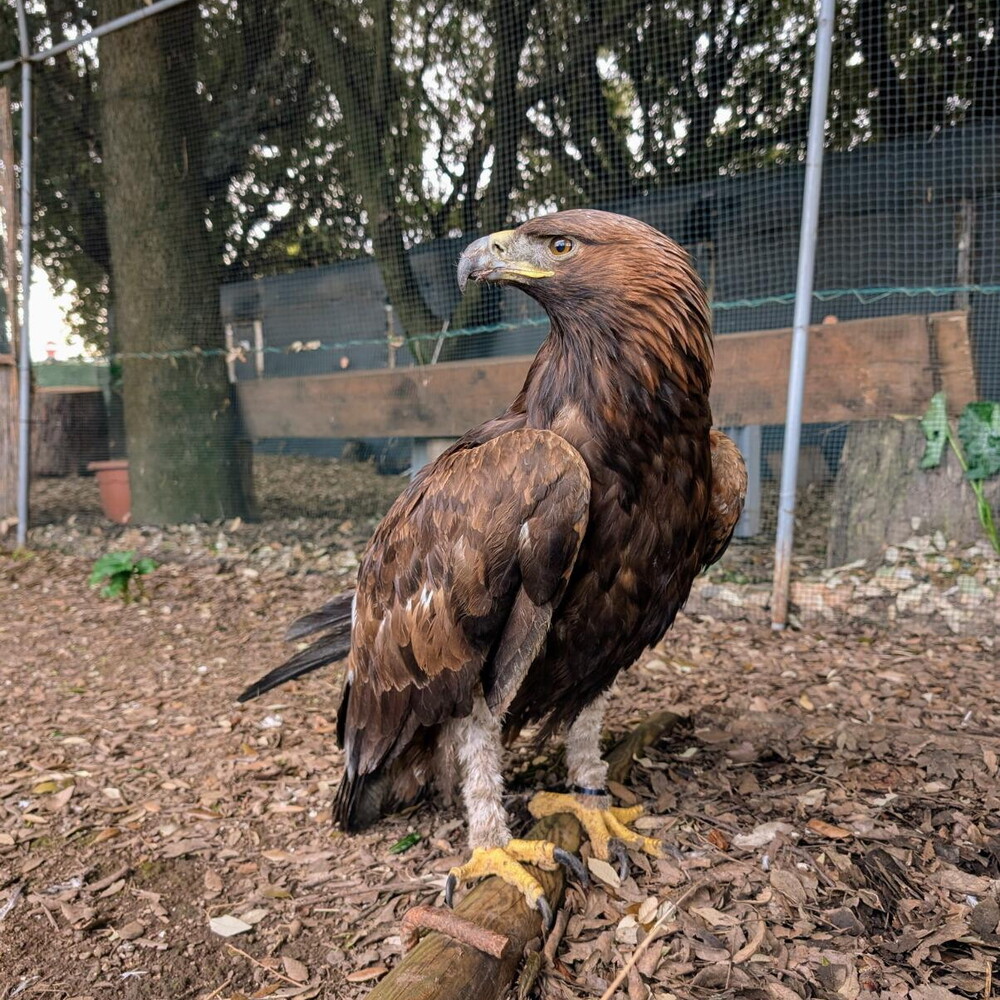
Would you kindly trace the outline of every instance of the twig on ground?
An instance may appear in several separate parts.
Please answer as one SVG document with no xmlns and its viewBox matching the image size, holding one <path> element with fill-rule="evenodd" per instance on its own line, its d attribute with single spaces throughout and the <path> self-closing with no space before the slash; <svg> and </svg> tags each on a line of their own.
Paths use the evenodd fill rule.
<svg viewBox="0 0 1000 1000">
<path fill-rule="evenodd" d="M 569 917 L 569 913 L 564 906 L 558 912 L 553 926 L 544 944 L 543 954 L 547 964 L 551 966 L 554 962 L 556 952 L 566 931 Z"/>
<path fill-rule="evenodd" d="M 23 883 L 16 886 L 12 891 L 10 896 L 0 909 L 0 921 L 2 921 L 15 906 L 23 892 Z"/>
<path fill-rule="evenodd" d="M 270 975 L 287 983 L 297 987 L 302 987 L 304 984 L 288 977 L 277 971 L 268 965 L 259 961 L 246 952 L 231 944 L 227 943 L 226 947 L 231 951 L 243 957 L 249 961 L 254 965 L 264 970 Z"/>
<path fill-rule="evenodd" d="M 130 865 L 124 865 L 111 874 L 93 883 L 82 886 L 85 892 L 92 893 L 96 893 L 102 891 L 107 888 L 115 882 L 129 874 L 131 870 Z"/>
<path fill-rule="evenodd" d="M 657 919 L 646 936 L 629 957 L 622 969 L 602 995 L 599 1000 L 610 1000 L 619 987 L 625 980 L 642 955 L 658 936 L 660 931 L 667 921 L 676 915 L 679 905 L 697 889 L 703 885 L 704 881 L 700 881 L 687 888 L 677 900 L 672 902 Z"/>
<path fill-rule="evenodd" d="M 544 961 L 541 952 L 537 947 L 537 939 L 528 945 L 522 969 L 517 981 L 516 1000 L 527 1000 L 541 971 Z M 536 947 L 531 951 L 533 943 Z"/>
<path fill-rule="evenodd" d="M 201 1000 L 213 1000 L 220 995 L 225 988 L 232 982 L 233 977 L 231 973 L 223 982 L 210 993 L 201 998 Z"/>
</svg>

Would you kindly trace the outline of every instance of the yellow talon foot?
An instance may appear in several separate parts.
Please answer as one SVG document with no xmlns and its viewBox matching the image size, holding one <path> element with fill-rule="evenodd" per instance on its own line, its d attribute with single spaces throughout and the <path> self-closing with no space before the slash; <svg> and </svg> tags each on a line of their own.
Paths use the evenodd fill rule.
<svg viewBox="0 0 1000 1000">
<path fill-rule="evenodd" d="M 568 813 L 574 815 L 582 825 L 592 845 L 595 856 L 603 860 L 610 860 L 613 854 L 622 867 L 622 878 L 627 873 L 625 847 L 641 850 L 654 857 L 661 857 L 662 845 L 658 839 L 646 837 L 629 828 L 628 824 L 634 822 L 644 811 L 642 805 L 627 808 L 611 806 L 600 808 L 583 802 L 578 794 L 541 792 L 533 797 L 529 804 L 529 810 L 534 817 L 539 818 L 559 813 Z"/>
<path fill-rule="evenodd" d="M 546 929 L 552 925 L 552 912 L 541 885 L 523 865 L 529 864 L 547 871 L 555 870 L 561 864 L 571 869 L 585 885 L 587 881 L 586 872 L 578 859 L 548 841 L 511 839 L 504 847 L 488 848 L 474 848 L 470 860 L 463 865 L 450 869 L 445 889 L 445 900 L 448 906 L 452 906 L 454 889 L 460 883 L 495 875 L 524 894 L 530 907 L 540 910 Z"/>
</svg>

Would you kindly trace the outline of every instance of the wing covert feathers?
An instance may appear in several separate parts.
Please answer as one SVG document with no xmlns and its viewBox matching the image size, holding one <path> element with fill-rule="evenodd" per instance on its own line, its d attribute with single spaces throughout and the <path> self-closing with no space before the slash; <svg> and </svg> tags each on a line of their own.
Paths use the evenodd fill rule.
<svg viewBox="0 0 1000 1000">
<path fill-rule="evenodd" d="M 459 445 L 443 455 L 399 498 L 376 531 L 359 569 L 355 625 L 342 718 L 348 784 L 381 768 L 408 746 L 416 733 L 469 713 L 474 694 L 481 689 L 489 700 L 517 686 L 545 638 L 552 610 L 565 588 L 586 529 L 591 477 L 580 455 L 562 438 L 549 431 L 515 430 L 472 447 Z M 340 814 L 342 824 L 353 818 Z"/>
</svg>

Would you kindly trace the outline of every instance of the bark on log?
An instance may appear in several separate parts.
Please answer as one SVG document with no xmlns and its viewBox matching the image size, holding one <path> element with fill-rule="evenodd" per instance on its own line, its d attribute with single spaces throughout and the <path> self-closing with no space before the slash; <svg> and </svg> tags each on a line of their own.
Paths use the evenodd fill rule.
<svg viewBox="0 0 1000 1000">
<path fill-rule="evenodd" d="M 84 471 L 88 462 L 103 460 L 108 457 L 107 418 L 103 394 L 99 389 L 86 387 L 48 387 L 35 390 L 33 405 L 31 455 L 32 461 L 32 474 L 36 476 L 60 476 L 75 475 Z"/>
<path fill-rule="evenodd" d="M 16 497 L 18 448 L 17 444 L 18 426 L 18 406 L 17 371 L 12 354 L 0 354 L 0 523 L 16 514 Z"/>
<path fill-rule="evenodd" d="M 436 932 L 428 933 L 368 995 L 368 1000 L 475 1000 L 500 1000 L 510 989 L 522 960 L 526 944 L 541 934 L 541 921 L 537 912 L 529 908 L 521 893 L 496 878 L 489 878 L 467 893 L 456 906 L 456 913 L 471 922 L 507 937 L 509 942 L 501 957 L 497 958 Z M 625 781 L 635 754 L 651 744 L 676 725 L 680 717 L 670 712 L 661 712 L 642 723 L 616 744 L 607 755 L 611 780 Z M 527 838 L 546 839 L 571 852 L 578 852 L 581 842 L 581 828 L 573 816 L 561 814 L 540 820 L 528 831 Z M 564 873 L 561 869 L 554 872 L 534 871 L 542 885 L 554 912 L 561 903 L 565 885 Z"/>
<path fill-rule="evenodd" d="M 924 436 L 917 420 L 886 420 L 851 424 L 845 441 L 835 485 L 828 539 L 827 565 L 835 566 L 880 555 L 887 545 L 898 545 L 914 535 L 930 535 L 940 530 L 947 540 L 969 545 L 983 541 L 985 537 L 977 516 L 975 497 L 949 447 L 939 468 L 925 471 L 918 468 L 924 449 Z M 985 482 L 985 493 L 995 511 L 1000 503 L 1000 479 Z"/>
</svg>

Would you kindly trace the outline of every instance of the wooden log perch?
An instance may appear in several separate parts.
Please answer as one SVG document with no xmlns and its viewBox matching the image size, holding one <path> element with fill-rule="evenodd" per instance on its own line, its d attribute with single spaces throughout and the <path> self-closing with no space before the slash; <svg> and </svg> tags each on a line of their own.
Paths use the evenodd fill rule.
<svg viewBox="0 0 1000 1000">
<path fill-rule="evenodd" d="M 425 935 L 369 994 L 367 1000 L 465 1000 L 472 995 L 478 1000 L 499 1000 L 508 993 L 521 963 L 526 945 L 541 934 L 541 921 L 538 912 L 529 908 L 522 894 L 497 878 L 488 878 L 461 897 L 454 912 L 465 921 L 508 940 L 499 958 L 433 930 Z M 660 712 L 631 731 L 606 755 L 615 781 L 626 781 L 635 754 L 653 743 L 681 720 L 672 712 Z M 544 818 L 532 827 L 526 837 L 548 840 L 570 852 L 580 851 L 582 831 L 574 816 L 562 814 Z M 551 873 L 533 869 L 554 911 L 562 904 L 566 876 L 561 868 Z"/>
<path fill-rule="evenodd" d="M 608 779 L 623 784 L 627 779 L 636 756 L 670 732 L 682 721 L 682 717 L 670 711 L 662 711 L 651 716 L 631 730 L 614 745 L 605 756 L 608 763 Z"/>
</svg>

